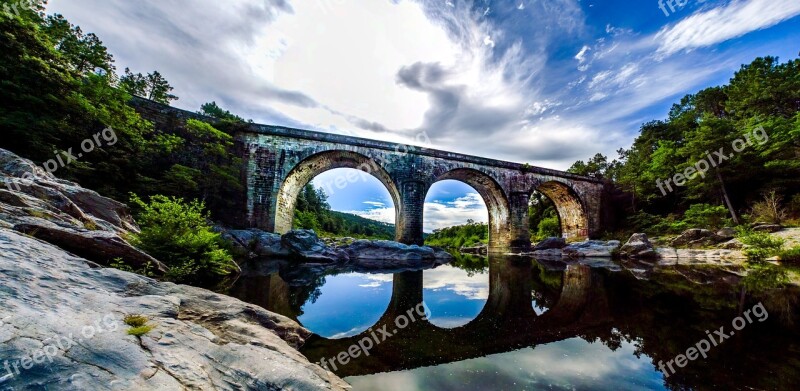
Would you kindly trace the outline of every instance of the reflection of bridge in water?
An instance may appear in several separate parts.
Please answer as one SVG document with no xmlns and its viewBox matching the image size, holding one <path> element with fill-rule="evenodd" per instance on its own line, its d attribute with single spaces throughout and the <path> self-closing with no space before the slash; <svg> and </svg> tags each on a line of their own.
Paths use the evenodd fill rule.
<svg viewBox="0 0 800 391">
<path fill-rule="evenodd" d="M 705 336 L 704 332 L 728 324 L 738 313 L 740 289 L 731 283 L 730 274 L 685 268 L 656 271 L 648 280 L 639 280 L 629 273 L 618 273 L 586 266 L 516 259 L 495 258 L 489 261 L 489 295 L 485 306 L 476 318 L 466 325 L 450 329 L 441 328 L 425 320 L 417 320 L 369 350 L 370 356 L 361 355 L 345 365 L 337 365 L 336 374 L 345 377 L 405 370 L 457 362 L 578 337 L 589 342 L 598 341 L 613 351 L 624 343 L 635 343 L 635 355 L 643 354 L 654 362 L 670 360 Z M 800 289 L 793 288 L 764 302 L 770 314 L 768 322 L 750 325 L 732 341 L 715 347 L 706 360 L 698 360 L 665 380 L 669 389 L 797 389 L 800 379 L 798 360 L 800 328 L 781 316 L 781 310 L 800 315 Z M 242 299 L 297 320 L 303 304 L 319 292 L 314 290 L 323 284 L 324 271 L 293 266 L 281 270 L 279 276 L 275 267 L 256 264 L 256 268 L 268 268 L 240 281 L 231 293 Z M 392 295 L 388 308 L 371 330 L 385 328 L 390 332 L 398 328 L 394 320 L 416 309 L 423 299 L 423 270 L 394 274 Z M 307 340 L 300 351 L 313 362 L 333 358 L 372 334 L 368 331 L 343 339 L 328 339 L 316 335 Z M 537 303 L 544 303 L 549 311 L 537 316 L 532 304 L 534 291 Z M 563 271 L 557 281 L 548 271 Z M 753 297 L 747 305 L 756 304 Z"/>
<path fill-rule="evenodd" d="M 419 319 L 400 330 L 395 319 L 412 311 L 423 301 L 423 270 L 394 274 L 392 298 L 387 310 L 372 328 L 358 335 L 340 339 L 330 339 L 317 336 L 310 338 L 300 351 L 312 361 L 329 360 L 364 339 L 371 337 L 371 333 L 381 328 L 394 334 L 372 348 L 367 358 L 363 354 L 346 365 L 339 365 L 335 372 L 341 376 L 354 376 L 415 368 L 459 361 L 570 338 L 597 327 L 606 327 L 610 319 L 608 303 L 599 280 L 603 277 L 587 266 L 577 265 L 568 266 L 563 276 L 563 285 L 557 303 L 545 313 L 537 316 L 532 307 L 532 268 L 531 261 L 497 259 L 490 262 L 490 293 L 484 308 L 474 320 L 463 326 L 450 329 L 441 328 L 424 319 Z"/>
</svg>

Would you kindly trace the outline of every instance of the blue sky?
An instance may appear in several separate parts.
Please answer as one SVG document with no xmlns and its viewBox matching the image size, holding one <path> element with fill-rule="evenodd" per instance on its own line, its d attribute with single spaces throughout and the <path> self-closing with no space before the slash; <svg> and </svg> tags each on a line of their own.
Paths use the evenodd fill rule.
<svg viewBox="0 0 800 391">
<path fill-rule="evenodd" d="M 235 0 L 229 1 L 195 0 L 190 5 L 176 1 L 51 0 L 49 7 L 88 31 L 97 33 L 115 56 L 118 68 L 129 67 L 138 73 L 159 70 L 175 87 L 178 107 L 197 110 L 201 104 L 212 100 L 241 116 L 262 122 L 412 144 L 423 134 L 435 148 L 560 169 L 600 152 L 615 158 L 617 149 L 630 146 L 641 123 L 665 117 L 671 105 L 687 93 L 726 82 L 741 65 L 766 54 L 793 60 L 800 51 L 800 0 L 685 0 L 686 6 L 670 8 L 670 2 L 660 1 L 502 0 Z M 377 205 L 362 203 L 380 195 L 368 185 L 348 187 L 349 209 L 367 211 Z M 433 200 L 449 205 L 461 198 L 472 200 L 468 188 L 448 199 Z M 450 206 L 472 208 L 476 203 L 460 202 Z M 333 199 L 335 205 L 348 203 Z"/>
</svg>

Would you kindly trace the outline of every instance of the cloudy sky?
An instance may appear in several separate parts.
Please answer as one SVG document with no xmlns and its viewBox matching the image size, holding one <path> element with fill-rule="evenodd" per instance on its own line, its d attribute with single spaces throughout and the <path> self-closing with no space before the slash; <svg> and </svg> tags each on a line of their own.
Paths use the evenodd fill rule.
<svg viewBox="0 0 800 391">
<path fill-rule="evenodd" d="M 160 70 L 175 87 L 176 106 L 194 111 L 209 100 L 254 121 L 415 144 L 422 132 L 436 148 L 559 169 L 599 152 L 615 157 L 617 148 L 629 147 L 641 123 L 665 117 L 671 104 L 687 93 L 726 82 L 737 68 L 758 56 L 774 55 L 786 60 L 795 58 L 800 50 L 800 0 L 691 0 L 683 7 L 659 6 L 659 1 L 513 0 L 239 0 L 217 1 L 135 0 L 50 0 L 49 11 L 61 13 L 87 31 L 97 33 L 115 56 L 118 68 L 144 72 Z M 371 210 L 377 207 L 362 202 L 382 202 L 364 186 L 354 186 L 348 198 L 360 198 L 361 207 L 344 209 Z M 438 201 L 447 209 L 460 198 L 470 199 L 469 191 L 452 187 L 461 193 Z"/>
</svg>

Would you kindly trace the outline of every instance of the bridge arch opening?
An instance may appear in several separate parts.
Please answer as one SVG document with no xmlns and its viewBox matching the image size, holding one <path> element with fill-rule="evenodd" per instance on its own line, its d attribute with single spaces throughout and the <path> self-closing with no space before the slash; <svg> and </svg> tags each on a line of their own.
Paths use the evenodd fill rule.
<svg viewBox="0 0 800 391">
<path fill-rule="evenodd" d="M 385 187 L 389 194 L 392 205 L 383 205 L 394 210 L 394 222 L 396 224 L 400 203 L 399 192 L 388 174 L 378 163 L 366 156 L 350 151 L 326 151 L 307 158 L 294 167 L 282 182 L 278 195 L 274 227 L 275 233 L 284 234 L 292 229 L 295 217 L 295 213 L 301 193 L 308 191 L 307 185 L 311 183 L 313 179 L 321 174 L 336 170 L 336 174 L 326 182 L 320 184 L 316 187 L 330 196 L 337 192 L 345 192 L 347 187 L 376 179 Z"/>
<path fill-rule="evenodd" d="M 588 238 L 589 232 L 589 222 L 585 207 L 582 201 L 572 188 L 562 182 L 554 181 L 550 181 L 540 184 L 536 190 L 548 198 L 554 204 L 558 214 L 561 230 L 561 236 L 568 240 L 580 240 Z"/>
<path fill-rule="evenodd" d="M 434 182 L 434 186 L 444 181 L 457 181 L 465 184 L 475 190 L 485 206 L 486 219 L 475 220 L 478 222 L 488 222 L 488 243 L 489 249 L 500 248 L 511 241 L 511 234 L 509 227 L 511 215 L 509 201 L 501 186 L 489 175 L 475 169 L 454 169 L 438 176 Z M 425 214 L 429 215 L 430 211 L 426 209 Z"/>
</svg>

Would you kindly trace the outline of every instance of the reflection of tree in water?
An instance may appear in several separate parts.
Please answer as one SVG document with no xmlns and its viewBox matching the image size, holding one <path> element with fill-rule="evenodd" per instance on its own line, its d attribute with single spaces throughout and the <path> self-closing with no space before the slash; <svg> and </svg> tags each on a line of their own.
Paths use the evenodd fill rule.
<svg viewBox="0 0 800 391">
<path fill-rule="evenodd" d="M 649 356 L 656 368 L 660 360 L 666 363 L 707 337 L 707 331 L 711 333 L 723 326 L 726 333 L 733 331 L 732 320 L 740 314 L 740 293 L 737 281 L 719 270 L 693 267 L 664 269 L 653 274 L 649 281 L 638 281 L 630 275 L 619 273 L 610 275 L 605 286 L 611 301 L 614 321 L 608 328 L 595 330 L 580 337 L 588 341 L 601 341 L 612 350 L 618 348 L 622 342 L 634 343 L 636 357 Z M 797 304 L 798 288 L 772 290 L 767 294 L 749 296 L 743 308 L 748 310 L 761 301 L 767 309 L 769 317 L 762 323 L 755 319 L 742 330 L 709 351 L 707 359 L 700 358 L 690 362 L 683 368 L 672 365 L 677 371 L 665 379 L 665 386 L 671 390 L 742 389 L 796 389 L 800 381 L 800 331 L 780 312 L 796 315 L 800 309 Z"/>
<path fill-rule="evenodd" d="M 563 282 L 563 271 L 555 270 L 551 270 L 539 263 L 533 260 L 532 265 L 532 274 L 531 285 L 532 297 L 536 302 L 537 306 L 543 309 L 548 309 L 553 307 L 559 299 Z"/>
<path fill-rule="evenodd" d="M 466 271 L 469 277 L 472 277 L 477 274 L 483 274 L 488 273 L 489 267 L 489 259 L 486 257 L 461 253 L 457 251 L 451 252 L 455 259 L 455 261 L 449 264 L 456 268 Z"/>
</svg>

